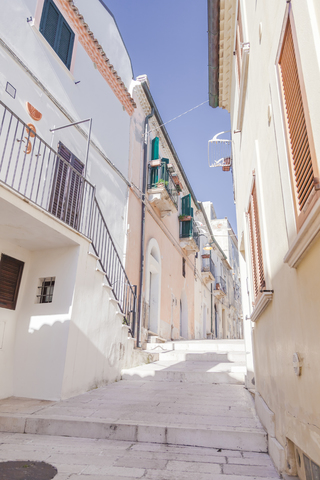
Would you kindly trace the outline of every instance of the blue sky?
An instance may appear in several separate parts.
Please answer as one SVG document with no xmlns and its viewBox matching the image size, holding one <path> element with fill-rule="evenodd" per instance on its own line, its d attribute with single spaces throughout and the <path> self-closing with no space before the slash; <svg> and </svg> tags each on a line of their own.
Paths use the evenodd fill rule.
<svg viewBox="0 0 320 480">
<path fill-rule="evenodd" d="M 148 74 L 151 92 L 164 122 L 166 122 L 201 103 L 208 100 L 207 0 L 103 0 L 114 15 L 132 62 L 135 77 L 142 74 Z M 222 168 L 208 168 L 208 142 L 217 132 L 230 130 L 230 119 L 227 110 L 213 109 L 207 104 L 170 123 L 166 127 L 198 200 L 203 201 L 209 200 L 213 202 L 218 217 L 227 217 L 236 231 L 236 221 L 233 197 L 231 173 L 222 172 Z"/>
</svg>

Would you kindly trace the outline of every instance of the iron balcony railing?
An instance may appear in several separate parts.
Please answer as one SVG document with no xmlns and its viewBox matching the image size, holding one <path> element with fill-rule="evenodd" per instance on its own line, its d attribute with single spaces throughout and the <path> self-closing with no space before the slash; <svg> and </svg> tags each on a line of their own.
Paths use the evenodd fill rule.
<svg viewBox="0 0 320 480">
<path fill-rule="evenodd" d="M 200 243 L 200 233 L 199 228 L 192 217 L 191 216 L 191 220 L 185 221 L 180 221 L 180 232 L 179 234 L 180 238 L 193 238 L 198 247 L 199 247 Z"/>
<path fill-rule="evenodd" d="M 223 277 L 219 276 L 220 277 L 216 277 L 215 291 L 216 290 L 220 290 L 226 294 L 227 294 L 227 291 L 226 282 Z"/>
<path fill-rule="evenodd" d="M 167 167 L 167 163 L 162 161 L 160 166 L 153 167 L 149 166 L 148 185 L 148 190 L 159 187 L 164 186 L 176 208 L 178 208 L 178 196 L 179 194 L 175 183 L 172 176 Z"/>
<path fill-rule="evenodd" d="M 90 239 L 94 250 L 99 259 L 100 263 L 126 322 L 130 327 L 132 335 L 135 336 L 136 288 L 129 281 L 96 198 L 94 186 L 80 174 L 80 163 L 73 166 L 42 139 L 0 100 L 0 181 L 13 189 L 31 202 L 40 207 Z"/>
<path fill-rule="evenodd" d="M 201 271 L 204 272 L 211 272 L 214 278 L 215 276 L 215 265 L 211 258 L 209 257 L 203 256 L 202 259 L 202 267 Z"/>
</svg>

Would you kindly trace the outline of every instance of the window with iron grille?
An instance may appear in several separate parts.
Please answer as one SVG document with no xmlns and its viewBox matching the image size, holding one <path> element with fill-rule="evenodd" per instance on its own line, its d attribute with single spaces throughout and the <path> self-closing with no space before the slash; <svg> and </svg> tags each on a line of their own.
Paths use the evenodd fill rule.
<svg viewBox="0 0 320 480">
<path fill-rule="evenodd" d="M 12 257 L 2 254 L 0 264 L 0 308 L 4 308 L 8 309 L 15 310 L 20 286 L 24 264 L 25 263 Z"/>
<path fill-rule="evenodd" d="M 254 293 L 254 297 L 256 300 L 261 292 L 261 290 L 265 288 L 265 278 L 263 260 L 261 238 L 257 197 L 256 184 L 254 179 L 253 187 L 251 192 L 248 212 L 248 216 L 250 237 L 252 268 L 253 285 Z"/>
<path fill-rule="evenodd" d="M 37 303 L 52 303 L 54 287 L 55 285 L 55 277 L 46 277 L 48 278 L 44 278 L 40 279 L 40 285 L 38 286 Z"/>
<path fill-rule="evenodd" d="M 318 170 L 313 143 L 312 134 L 308 117 L 308 109 L 302 74 L 300 67 L 299 54 L 296 43 L 293 17 L 291 12 L 288 17 L 278 62 L 284 110 L 284 117 L 287 134 L 287 141 L 296 215 L 298 229 L 299 229 L 314 203 L 320 192 L 318 192 L 316 199 L 314 193 L 319 188 L 318 175 Z"/>
<path fill-rule="evenodd" d="M 40 31 L 68 69 L 70 69 L 74 39 L 74 33 L 55 4 L 53 0 L 45 0 L 40 25 Z"/>
</svg>

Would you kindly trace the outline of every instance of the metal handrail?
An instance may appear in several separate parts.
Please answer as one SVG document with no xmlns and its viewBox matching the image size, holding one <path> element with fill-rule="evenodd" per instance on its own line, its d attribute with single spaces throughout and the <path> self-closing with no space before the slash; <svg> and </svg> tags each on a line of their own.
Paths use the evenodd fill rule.
<svg viewBox="0 0 320 480">
<path fill-rule="evenodd" d="M 164 186 L 176 208 L 178 208 L 178 197 L 179 193 L 176 185 L 171 174 L 168 169 L 166 164 L 163 161 L 160 166 L 152 167 L 149 164 L 148 186 L 148 190 L 155 188 L 159 186 Z"/>
<path fill-rule="evenodd" d="M 92 240 L 92 247 L 99 258 L 101 265 L 126 322 L 130 327 L 132 335 L 135 336 L 136 286 L 131 285 L 125 271 L 96 198 L 94 186 L 75 168 L 33 131 L 11 110 L 0 100 L 0 182 L 4 183 L 30 201 L 53 215 L 60 220 Z"/>
</svg>

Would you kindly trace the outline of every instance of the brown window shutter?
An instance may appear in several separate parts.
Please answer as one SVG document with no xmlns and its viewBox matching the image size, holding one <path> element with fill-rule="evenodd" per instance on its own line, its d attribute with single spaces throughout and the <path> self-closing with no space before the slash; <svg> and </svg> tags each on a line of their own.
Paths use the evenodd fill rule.
<svg viewBox="0 0 320 480">
<path fill-rule="evenodd" d="M 250 199 L 250 204 L 248 214 L 249 224 L 250 238 L 251 248 L 252 266 L 252 270 L 254 293 L 256 299 L 259 295 L 260 291 L 265 287 L 265 279 L 263 261 L 261 237 L 258 208 L 257 199 L 256 186 L 254 181 L 254 183 Z"/>
<path fill-rule="evenodd" d="M 57 217 L 64 221 L 69 225 L 75 228 L 77 228 L 79 214 L 81 203 L 82 183 L 83 181 L 81 176 L 84 169 L 84 164 L 82 163 L 60 142 L 58 146 L 58 153 L 61 158 L 57 157 L 55 176 L 51 200 L 50 212 Z"/>
<path fill-rule="evenodd" d="M 18 294 L 19 289 L 21 280 L 24 263 L 16 259 L 3 254 L 2 253 L 0 264 L 0 307 L 15 310 Z"/>
<path fill-rule="evenodd" d="M 289 147 L 293 170 L 293 174 L 297 200 L 297 207 L 300 213 L 302 211 L 314 187 L 314 175 L 310 145 L 309 141 L 302 95 L 292 30 L 290 19 L 288 19 L 279 61 L 280 72 L 282 84 L 286 119 L 288 134 Z"/>
</svg>

